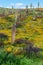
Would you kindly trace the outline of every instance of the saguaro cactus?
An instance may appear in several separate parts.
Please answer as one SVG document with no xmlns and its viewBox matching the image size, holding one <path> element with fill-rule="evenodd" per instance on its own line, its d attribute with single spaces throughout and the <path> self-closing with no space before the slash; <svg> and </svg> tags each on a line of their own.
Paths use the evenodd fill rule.
<svg viewBox="0 0 43 65">
<path fill-rule="evenodd" d="M 38 11 L 39 9 L 40 3 L 38 1 Z"/>
<path fill-rule="evenodd" d="M 12 4 L 12 15 L 14 13 L 14 9 Z"/>
<path fill-rule="evenodd" d="M 30 7 L 31 10 L 33 6 L 31 2 Z"/>
<path fill-rule="evenodd" d="M 28 16 L 28 5 L 26 5 L 26 16 Z"/>
</svg>

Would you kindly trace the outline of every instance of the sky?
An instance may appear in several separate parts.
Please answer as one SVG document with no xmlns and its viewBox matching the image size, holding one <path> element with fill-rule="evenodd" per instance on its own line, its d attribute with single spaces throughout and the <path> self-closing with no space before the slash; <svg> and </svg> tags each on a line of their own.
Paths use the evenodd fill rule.
<svg viewBox="0 0 43 65">
<path fill-rule="evenodd" d="M 37 7 L 37 3 L 40 2 L 40 7 L 43 7 L 43 0 L 0 0 L 0 7 L 8 8 L 12 8 L 12 6 L 15 8 L 25 8 L 25 7 L 27 4 L 29 8 L 31 3 L 32 3 L 34 7 Z"/>
</svg>

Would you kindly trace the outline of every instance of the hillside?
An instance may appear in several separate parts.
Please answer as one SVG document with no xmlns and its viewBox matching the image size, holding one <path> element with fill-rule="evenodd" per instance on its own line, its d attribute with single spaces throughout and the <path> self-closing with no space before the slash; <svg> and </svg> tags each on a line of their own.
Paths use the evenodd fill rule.
<svg viewBox="0 0 43 65">
<path fill-rule="evenodd" d="M 33 42 L 34 42 L 35 45 L 39 47 L 43 47 L 43 18 L 39 18 L 38 20 L 38 17 L 36 21 L 33 21 L 32 19 L 33 17 L 32 16 L 28 16 L 25 20 L 21 21 L 23 23 L 22 26 L 17 28 L 16 31 L 17 31 L 16 34 L 16 39 L 22 38 L 26 39 L 26 38 Z M 0 18 L 0 33 L 3 33 L 9 36 L 9 38 L 6 42 L 5 40 L 6 45 L 8 42 L 11 42 L 11 37 L 12 27 L 14 23 L 14 15 L 9 15 L 8 17 Z"/>
<path fill-rule="evenodd" d="M 0 65 L 43 65 L 43 12 L 40 8 L 40 11 L 36 9 L 37 10 L 33 9 L 35 10 L 31 9 L 33 10 L 27 9 L 28 10 L 24 9 L 22 10 L 20 9 L 18 13 L 18 14 L 17 13 L 18 9 L 17 11 L 16 9 L 12 11 L 12 9 L 7 9 L 1 8 L 0 11 Z M 15 20 L 15 14 L 19 16 L 17 16 L 17 17 Z M 12 41 L 14 38 L 14 43 L 12 43 Z M 15 37 L 14 35 L 15 32 Z"/>
</svg>

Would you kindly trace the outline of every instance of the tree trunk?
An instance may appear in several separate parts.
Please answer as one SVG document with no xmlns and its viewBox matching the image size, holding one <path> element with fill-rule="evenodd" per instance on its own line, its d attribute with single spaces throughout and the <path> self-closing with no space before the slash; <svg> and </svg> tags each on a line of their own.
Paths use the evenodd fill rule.
<svg viewBox="0 0 43 65">
<path fill-rule="evenodd" d="M 16 27 L 17 26 L 13 25 L 12 30 L 12 44 L 14 44 L 15 40 L 16 31 Z"/>
</svg>

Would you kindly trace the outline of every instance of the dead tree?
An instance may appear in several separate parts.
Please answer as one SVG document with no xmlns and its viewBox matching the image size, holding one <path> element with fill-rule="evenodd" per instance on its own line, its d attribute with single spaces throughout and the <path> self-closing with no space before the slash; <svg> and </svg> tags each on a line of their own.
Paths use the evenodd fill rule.
<svg viewBox="0 0 43 65">
<path fill-rule="evenodd" d="M 11 41 L 13 42 L 11 42 L 13 45 L 15 38 L 16 30 L 16 26 L 14 25 L 13 24 L 12 31 L 12 37 Z"/>
<path fill-rule="evenodd" d="M 15 41 L 16 29 L 17 22 L 19 22 L 19 15 L 18 11 L 20 10 L 16 10 L 15 15 L 15 23 L 13 24 L 12 31 L 12 37 L 11 42 L 13 45 Z"/>
</svg>

